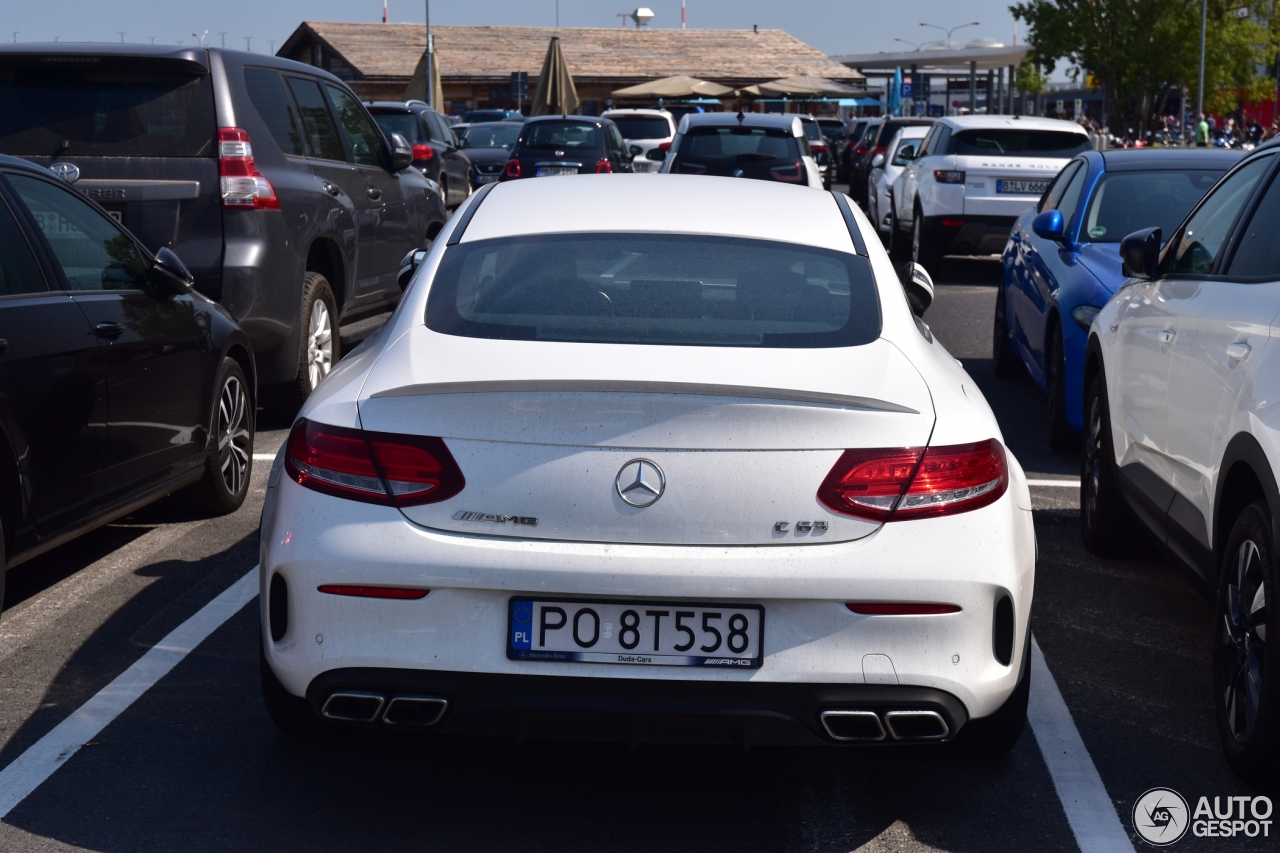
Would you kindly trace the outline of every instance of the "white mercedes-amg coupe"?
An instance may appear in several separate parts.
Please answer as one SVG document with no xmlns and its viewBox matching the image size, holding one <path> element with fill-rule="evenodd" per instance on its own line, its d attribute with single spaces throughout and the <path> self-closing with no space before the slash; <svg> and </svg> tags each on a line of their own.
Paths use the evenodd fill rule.
<svg viewBox="0 0 1280 853">
<path fill-rule="evenodd" d="M 1036 550 L 1027 484 L 978 388 L 918 317 L 933 297 L 927 274 L 909 267 L 904 288 L 868 221 L 846 196 L 769 182 L 704 177 L 607 175 L 492 184 L 468 200 L 427 251 L 406 259 L 404 299 L 384 328 L 341 362 L 308 400 L 272 469 L 261 529 L 262 682 L 267 706 L 280 728 L 297 733 L 337 726 L 640 741 L 861 744 L 959 741 L 987 754 L 1008 751 L 1023 728 L 1029 688 L 1029 631 Z"/>
</svg>

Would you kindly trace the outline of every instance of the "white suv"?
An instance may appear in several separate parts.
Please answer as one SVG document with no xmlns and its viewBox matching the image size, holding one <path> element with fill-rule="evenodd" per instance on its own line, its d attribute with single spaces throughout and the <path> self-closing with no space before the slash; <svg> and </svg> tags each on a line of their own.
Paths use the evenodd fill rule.
<svg viewBox="0 0 1280 853">
<path fill-rule="evenodd" d="M 938 119 L 915 160 L 908 165 L 893 187 L 891 251 L 897 260 L 911 259 L 928 267 L 944 255 L 999 255 L 1017 216 L 1036 202 L 1052 179 L 1071 157 L 1091 148 L 1085 129 L 1069 121 L 1017 116 L 967 116 Z"/>
<path fill-rule="evenodd" d="M 1084 378 L 1086 447 L 1083 456 L 1081 515 L 1084 543 L 1098 554 L 1121 552 L 1135 523 L 1145 527 L 1168 555 L 1189 568 L 1215 602 L 1213 629 L 1215 695 L 1220 736 L 1227 758 L 1239 774 L 1262 785 L 1280 771 L 1280 654 L 1265 652 L 1280 639 L 1280 619 L 1277 615 L 1277 523 L 1280 519 L 1276 472 L 1280 449 L 1280 348 L 1270 345 L 1280 327 L 1280 185 L 1280 147 L 1263 146 L 1217 183 L 1161 249 L 1161 229 L 1149 229 L 1127 236 L 1120 245 L 1128 280 L 1095 318 L 1091 328 Z"/>
<path fill-rule="evenodd" d="M 612 109 L 604 112 L 601 117 L 613 120 L 623 135 L 625 144 L 629 152 L 634 158 L 632 162 L 635 173 L 656 173 L 661 169 L 662 161 L 660 157 L 649 158 L 648 153 L 655 149 L 667 150 L 675 134 L 676 124 L 673 115 L 666 110 L 650 109 Z"/>
</svg>

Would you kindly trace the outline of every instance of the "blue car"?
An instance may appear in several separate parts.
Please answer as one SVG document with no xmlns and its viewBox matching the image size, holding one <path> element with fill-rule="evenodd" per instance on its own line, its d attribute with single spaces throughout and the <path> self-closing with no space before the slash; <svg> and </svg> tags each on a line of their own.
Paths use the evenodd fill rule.
<svg viewBox="0 0 1280 853">
<path fill-rule="evenodd" d="M 1038 204 L 1017 217 L 1002 256 L 1003 274 L 995 311 L 993 349 L 996 374 L 1011 377 L 1025 370 L 1050 398 L 1050 444 L 1063 450 L 1075 446 L 1082 429 L 1082 382 L 1085 348 L 1092 319 L 1124 280 L 1118 244 L 1125 236 L 1140 229 L 1159 226 L 1168 237 L 1200 198 L 1243 156 L 1243 151 L 1169 148 L 1087 151 L 1070 160 L 1048 185 Z"/>
</svg>

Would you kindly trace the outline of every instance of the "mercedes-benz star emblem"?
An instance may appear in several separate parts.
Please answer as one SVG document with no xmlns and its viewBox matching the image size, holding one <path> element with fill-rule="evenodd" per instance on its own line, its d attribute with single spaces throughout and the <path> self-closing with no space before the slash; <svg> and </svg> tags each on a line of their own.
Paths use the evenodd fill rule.
<svg viewBox="0 0 1280 853">
<path fill-rule="evenodd" d="M 665 489 L 665 477 L 659 466 L 650 460 L 641 458 L 628 461 L 619 471 L 615 480 L 615 487 L 621 499 L 632 507 L 642 508 L 650 506 L 660 499 Z"/>
<path fill-rule="evenodd" d="M 53 173 L 64 180 L 69 183 L 74 183 L 80 176 L 80 171 L 78 167 L 70 162 L 61 161 L 52 164 L 49 168 Z"/>
</svg>

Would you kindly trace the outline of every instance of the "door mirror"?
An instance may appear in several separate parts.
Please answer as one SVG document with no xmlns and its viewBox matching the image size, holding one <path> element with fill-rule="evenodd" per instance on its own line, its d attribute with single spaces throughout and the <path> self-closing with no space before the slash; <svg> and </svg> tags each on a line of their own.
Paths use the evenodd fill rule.
<svg viewBox="0 0 1280 853">
<path fill-rule="evenodd" d="M 877 154 L 873 159 L 871 163 L 871 168 L 881 168 L 884 164 L 885 159 L 883 154 Z"/>
<path fill-rule="evenodd" d="M 465 149 L 469 147 L 468 138 L 464 136 L 457 138 L 457 147 L 460 149 Z"/>
<path fill-rule="evenodd" d="M 917 149 L 915 145 L 909 145 L 901 148 L 896 155 L 896 159 L 905 162 L 913 161 L 917 155 Z"/>
<path fill-rule="evenodd" d="M 1162 233 L 1162 229 L 1157 227 L 1137 231 L 1123 238 L 1120 245 L 1120 253 L 1123 262 L 1122 269 L 1124 275 L 1141 279 L 1153 279 L 1157 276 Z"/>
<path fill-rule="evenodd" d="M 428 253 L 429 249 L 416 249 L 409 252 L 403 259 L 397 274 L 397 281 L 401 290 L 405 290 Z"/>
<path fill-rule="evenodd" d="M 647 159 L 660 162 L 665 160 L 667 155 L 667 151 L 661 148 L 655 148 L 649 150 L 646 155 Z"/>
<path fill-rule="evenodd" d="M 398 133 L 392 133 L 389 140 L 391 149 L 391 172 L 398 172 L 410 166 L 414 159 L 412 148 L 404 136 Z"/>
<path fill-rule="evenodd" d="M 902 272 L 902 284 L 913 313 L 918 317 L 922 317 L 933 301 L 934 295 L 934 286 L 930 276 L 923 266 L 915 262 L 911 262 L 904 266 Z"/>
<path fill-rule="evenodd" d="M 1032 229 L 1036 235 L 1049 240 L 1060 242 L 1064 241 L 1064 222 L 1061 212 L 1056 210 L 1051 210 L 1039 214 L 1032 220 Z"/>
<path fill-rule="evenodd" d="M 189 293 L 194 285 L 194 278 L 176 254 L 166 247 L 162 247 L 157 252 L 148 273 L 148 281 L 153 287 L 162 292 L 177 294 Z"/>
<path fill-rule="evenodd" d="M 640 156 L 643 152 L 642 148 L 637 145 L 630 145 L 629 148 L 629 153 L 632 159 Z"/>
</svg>

